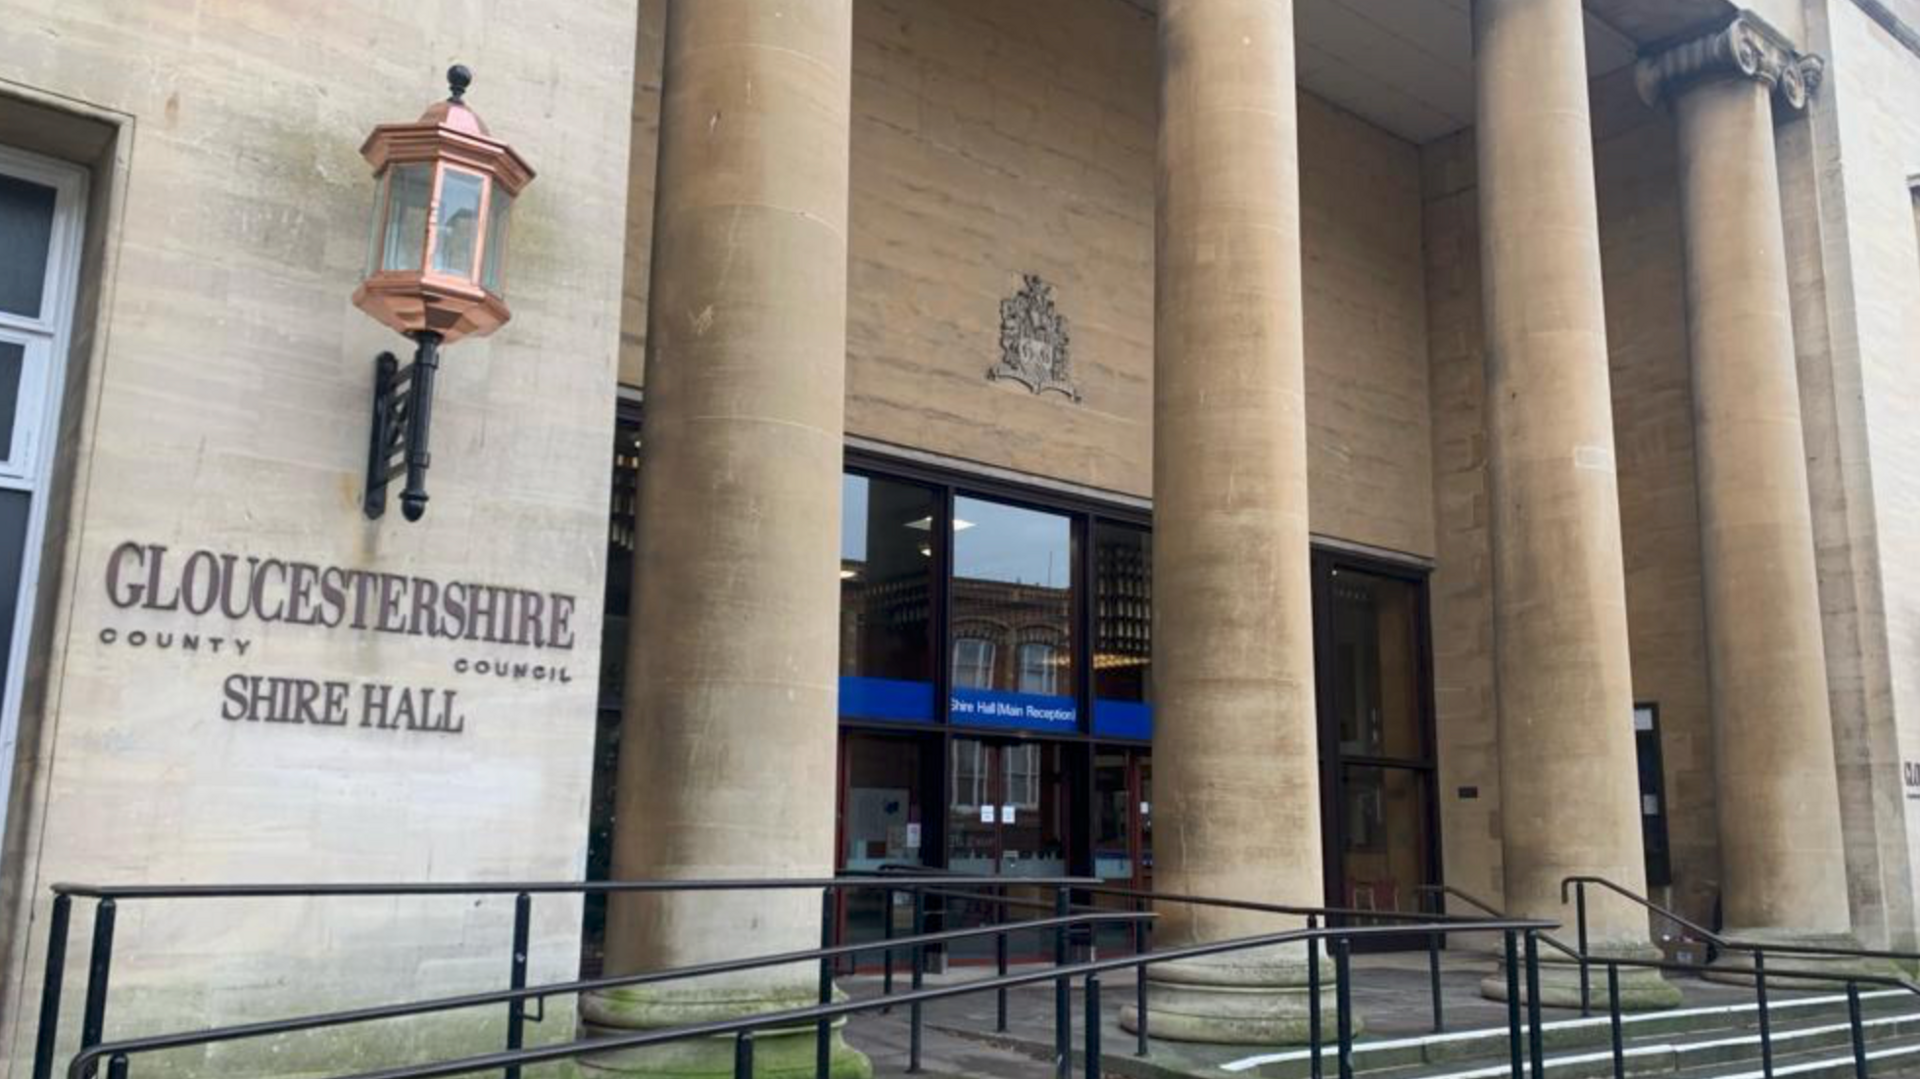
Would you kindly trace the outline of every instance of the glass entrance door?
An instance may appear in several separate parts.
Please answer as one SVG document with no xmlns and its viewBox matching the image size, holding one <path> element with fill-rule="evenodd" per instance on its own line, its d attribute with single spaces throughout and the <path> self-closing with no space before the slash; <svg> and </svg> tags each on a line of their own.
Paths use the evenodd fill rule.
<svg viewBox="0 0 1920 1079">
<path fill-rule="evenodd" d="M 957 873 L 979 876 L 1065 876 L 1068 869 L 1064 753 L 1059 743 L 1001 741 L 958 736 L 952 740 L 948 829 L 950 840 L 948 868 Z"/>
<path fill-rule="evenodd" d="M 1051 889 L 1018 886 L 1016 878 L 1068 876 L 1070 821 L 1065 744 L 961 736 L 951 739 L 949 752 L 948 869 L 967 876 L 1003 876 L 1011 879 L 1004 895 L 1016 901 L 1052 903 Z M 995 920 L 994 908 L 957 899 L 950 910 L 956 927 Z M 991 939 L 955 944 L 953 958 L 962 961 L 984 960 L 994 955 Z M 1019 955 L 1040 955 L 1042 941 L 1013 936 L 1012 949 Z M 1007 914 L 1010 920 L 1044 915 L 1039 908 L 1015 907 Z"/>
<path fill-rule="evenodd" d="M 937 760 L 937 743 L 920 735 L 846 731 L 841 740 L 839 817 L 836 867 L 838 871 L 872 872 L 887 867 L 928 866 L 937 847 L 937 822 L 928 811 L 937 806 L 937 774 L 928 774 L 928 761 Z M 911 910 L 903 895 L 895 896 L 893 910 L 885 907 L 885 892 L 857 888 L 844 893 L 840 902 L 842 942 L 878 939 L 885 934 L 884 919 L 891 917 L 895 936 L 910 933 Z M 861 956 L 861 963 L 879 963 L 880 956 Z M 927 805 L 930 791 L 936 806 Z"/>
<path fill-rule="evenodd" d="M 1364 910 L 1420 911 L 1425 908 L 1421 888 L 1438 882 L 1432 739 L 1424 580 L 1323 554 L 1316 557 L 1317 641 L 1324 819 L 1328 821 L 1326 858 L 1327 904 Z"/>
<path fill-rule="evenodd" d="M 1093 875 L 1116 887 L 1150 891 L 1152 884 L 1151 821 L 1151 753 L 1144 748 L 1097 747 L 1094 754 Z M 1134 943 L 1131 929 L 1124 925 L 1101 926 L 1096 934 L 1102 952 L 1131 952 Z M 1133 900 L 1120 896 L 1097 895 L 1093 905 L 1126 912 L 1137 908 Z"/>
</svg>

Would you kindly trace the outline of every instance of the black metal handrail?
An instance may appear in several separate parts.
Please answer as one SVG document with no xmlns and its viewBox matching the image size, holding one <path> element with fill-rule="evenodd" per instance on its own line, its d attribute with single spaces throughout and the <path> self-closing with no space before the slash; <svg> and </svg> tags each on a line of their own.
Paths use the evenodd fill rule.
<svg viewBox="0 0 1920 1079">
<path fill-rule="evenodd" d="M 1415 887 L 1416 894 L 1432 895 L 1437 897 L 1448 896 L 1459 899 L 1493 917 L 1505 918 L 1507 914 L 1483 900 L 1452 885 L 1440 884 L 1436 885 L 1420 885 Z M 1551 934 L 1541 933 L 1539 937 L 1541 941 L 1577 963 L 1581 958 L 1579 951 L 1559 940 Z"/>
<path fill-rule="evenodd" d="M 104 1053 L 144 1053 L 272 1035 L 520 1001 L 538 1001 L 548 997 L 651 984 L 835 958 L 875 949 L 873 944 L 857 943 L 705 963 L 646 972 L 467 994 L 270 1021 L 262 1021 L 105 1043 L 99 1049 Z M 1010 931 L 1045 930 L 1093 921 L 1129 922 L 1152 917 L 1127 911 L 1030 920 L 1011 924 L 935 932 L 893 940 L 891 947 L 902 948 L 947 943 Z"/>
<path fill-rule="evenodd" d="M 1809 969 L 1767 969 L 1767 953 L 1817 958 L 1920 960 L 1920 953 L 1747 941 L 1725 937 L 1608 879 L 1595 875 L 1574 875 L 1563 878 L 1560 888 L 1561 903 L 1567 902 L 1570 886 L 1575 900 L 1578 941 L 1579 983 L 1583 1015 L 1587 1010 L 1590 993 L 1589 966 L 1597 961 L 1606 965 L 1615 1078 L 1624 1076 L 1618 979 L 1619 966 L 1698 974 L 1697 965 L 1592 955 L 1589 947 L 1586 913 L 1586 886 L 1600 886 L 1683 928 L 1726 951 L 1750 953 L 1756 1001 L 1756 1015 L 1764 1079 L 1772 1079 L 1775 1075 L 1768 993 L 1768 978 L 1843 984 L 1846 990 L 1855 1079 L 1869 1079 L 1859 989 L 1862 984 L 1888 986 L 1920 997 L 1920 984 L 1897 976 Z"/>
<path fill-rule="evenodd" d="M 755 1032 L 828 1024 L 843 1017 L 902 1003 L 916 1005 L 943 999 L 1085 977 L 1087 1022 L 1084 1058 L 1088 1077 L 1100 1076 L 1099 975 L 1122 970 L 1141 970 L 1153 963 L 1190 959 L 1299 942 L 1309 944 L 1309 982 L 1317 981 L 1317 943 L 1328 940 L 1335 959 L 1340 1075 L 1350 1079 L 1352 1036 L 1348 962 L 1352 938 L 1402 933 L 1402 926 L 1324 927 L 1320 926 L 1179 947 L 1146 954 L 1057 966 L 952 986 L 914 990 L 889 997 L 829 1003 L 624 1035 L 603 1036 L 529 1049 L 520 1048 L 450 1060 L 359 1073 L 347 1079 L 431 1079 L 499 1069 L 511 1074 L 526 1065 L 731 1034 L 736 1037 L 736 1079 L 752 1076 L 752 1038 Z M 204 1032 L 99 1044 L 83 1050 L 68 1067 L 69 1079 L 80 1079 L 106 1058 L 109 1079 L 126 1079 L 132 1054 L 152 1048 L 181 1048 L 210 1041 Z M 1508 919 L 1421 926 L 1439 932 L 1501 932 L 1512 955 L 1518 934 L 1532 935 L 1559 925 L 1548 920 Z M 1517 1047 L 1520 1034 L 1518 986 L 1509 985 L 1510 1034 Z M 1310 1007 L 1316 1029 L 1322 1004 L 1317 986 L 1309 984 Z M 1542 1075 L 1538 1037 L 1532 1043 L 1534 1075 Z M 1538 1030 L 1537 992 L 1529 1007 L 1534 1030 Z M 1513 1079 L 1524 1079 L 1516 1047 Z M 1062 1051 L 1057 1063 L 1063 1074 L 1071 1059 Z M 252 1025 L 276 1029 L 298 1020 Z M 1509 983 L 1517 976 L 1517 965 L 1508 966 Z M 542 987 L 548 994 L 563 991 L 556 987 Z M 801 954 L 816 958 L 822 950 Z"/>
<path fill-rule="evenodd" d="M 1728 950 L 1745 951 L 1765 950 L 1771 953 L 1879 959 L 1914 962 L 1920 962 L 1920 952 L 1913 952 L 1756 942 L 1724 937 L 1606 878 L 1590 875 L 1565 877 L 1561 885 L 1562 902 L 1566 902 L 1568 885 L 1575 886 L 1577 899 L 1587 884 L 1600 885 L 1660 916 L 1695 933 L 1714 945 Z"/>
<path fill-rule="evenodd" d="M 539 895 L 578 894 L 820 890 L 823 898 L 822 945 L 832 945 L 834 904 L 840 892 L 881 887 L 907 891 L 919 887 L 997 887 L 1002 879 L 938 875 L 892 878 L 884 882 L 868 878 L 749 878 L 626 881 L 261 883 L 222 885 L 103 885 L 56 883 L 49 923 L 32 1079 L 50 1079 L 54 1067 L 73 903 L 76 898 L 96 900 L 80 1041 L 82 1052 L 103 1042 L 119 902 L 127 901 L 235 899 L 511 895 L 516 899 L 509 973 L 509 990 L 525 989 L 533 896 Z M 510 1050 L 521 1046 L 527 1017 L 525 997 L 508 998 L 507 1042 Z M 1095 881 L 1091 878 L 1064 876 L 1029 878 L 1033 885 L 1057 889 Z M 823 1002 L 831 993 L 831 969 L 822 960 L 821 987 Z"/>
</svg>

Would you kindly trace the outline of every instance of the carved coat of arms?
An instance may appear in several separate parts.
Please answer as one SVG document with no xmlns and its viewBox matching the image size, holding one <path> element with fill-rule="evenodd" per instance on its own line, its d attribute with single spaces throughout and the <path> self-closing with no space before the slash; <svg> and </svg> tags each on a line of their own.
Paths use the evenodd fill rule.
<svg viewBox="0 0 1920 1079">
<path fill-rule="evenodd" d="M 991 380 L 1010 379 L 1026 385 L 1035 395 L 1051 389 L 1079 402 L 1082 394 L 1072 380 L 1068 320 L 1055 309 L 1052 286 L 1036 274 L 1022 274 L 1022 286 L 1013 296 L 1001 301 L 1000 360 L 986 373 Z"/>
</svg>

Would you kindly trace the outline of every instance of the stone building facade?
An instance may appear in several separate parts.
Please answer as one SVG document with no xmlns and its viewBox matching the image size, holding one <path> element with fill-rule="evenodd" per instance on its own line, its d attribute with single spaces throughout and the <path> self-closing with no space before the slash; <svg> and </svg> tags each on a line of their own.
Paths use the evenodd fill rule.
<svg viewBox="0 0 1920 1079">
<path fill-rule="evenodd" d="M 13 379 L 12 445 L 0 472 L 0 580 L 10 598 L 0 748 L 0 1044 L 25 1075 L 53 884 L 816 875 L 898 861 L 1003 875 L 1083 872 L 1163 889 L 1407 910 L 1442 882 L 1517 914 L 1563 917 L 1558 880 L 1596 872 L 1700 921 L 1742 931 L 1920 949 L 1920 561 L 1920 376 L 1920 1 L 1903 0 L 765 0 L 577 0 L 561 9 L 426 2 L 352 7 L 0 0 L 0 382 Z M 418 523 L 361 515 L 373 357 L 395 338 L 355 309 L 373 185 L 357 147 L 375 124 L 414 117 L 454 60 L 478 72 L 469 100 L 539 173 L 513 211 L 506 328 L 447 348 L 434 413 L 431 511 Z M 108 1031 L 123 1035 L 497 985 L 510 903 L 267 900 L 123 908 Z M 813 904 L 553 899 L 535 905 L 532 978 L 807 944 Z M 589 996 L 578 1009 L 589 1029 L 799 999 L 811 982 L 722 985 L 720 998 Z M 1291 987 L 1301 964 L 1280 954 L 1244 970 L 1178 969 L 1157 987 L 1168 1022 L 1208 1037 L 1224 982 Z M 497 1015 L 353 1036 L 368 1062 L 493 1040 Z M 1595 910 L 1596 936 L 1629 954 L 1681 946 L 1624 903 Z M 449 594 L 498 606 L 499 631 L 420 619 Z M 287 617 L 286 589 L 303 578 L 346 597 L 332 616 Z M 320 1036 L 265 1049 L 291 1073 L 342 1048 Z M 345 722 L 312 722 L 300 695 L 339 696 Z M 1172 924 L 1169 939 L 1234 934 L 1251 922 Z M 884 910 L 848 906 L 849 932 L 877 932 Z"/>
</svg>

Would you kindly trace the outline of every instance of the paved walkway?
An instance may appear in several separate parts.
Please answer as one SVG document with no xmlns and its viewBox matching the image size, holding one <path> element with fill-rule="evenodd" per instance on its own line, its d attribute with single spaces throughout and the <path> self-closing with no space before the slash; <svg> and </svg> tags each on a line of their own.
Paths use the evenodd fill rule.
<svg viewBox="0 0 1920 1079">
<path fill-rule="evenodd" d="M 1010 991 L 1009 1031 L 995 1033 L 995 998 L 990 992 L 930 1003 L 923 1011 L 922 1073 L 940 1079 L 1051 1079 L 1054 1035 L 1052 987 L 1038 986 Z M 1423 1035 L 1433 1030 L 1428 968 L 1425 952 L 1354 957 L 1352 997 L 1356 1012 L 1366 1027 L 1365 1040 Z M 1448 954 L 1442 960 L 1443 1017 L 1448 1031 L 1505 1026 L 1506 1005 L 1480 997 L 1479 982 L 1497 968 L 1490 956 Z M 847 1032 L 848 1041 L 872 1057 L 878 1076 L 907 1075 L 909 1028 L 906 1008 L 888 1014 L 858 1016 Z M 1149 1046 L 1151 1069 L 1127 1067 L 1131 1074 L 1227 1076 L 1219 1066 L 1267 1050 L 1256 1047 L 1204 1046 L 1154 1040 Z M 1135 996 L 1132 977 L 1118 975 L 1102 978 L 1102 1055 L 1132 1057 L 1136 1037 L 1118 1027 L 1118 1012 Z M 1695 978 L 1675 978 L 1687 1007 L 1751 1001 L 1752 990 L 1705 982 Z M 964 968 L 925 978 L 928 986 L 958 984 L 991 976 L 991 968 Z M 855 997 L 879 996 L 882 980 L 874 975 L 841 980 L 841 987 Z M 1084 1047 L 1084 998 L 1079 983 L 1073 989 L 1073 1050 Z M 1577 1010 L 1548 1008 L 1546 1019 L 1575 1017 Z M 1325 1016 L 1327 1037 L 1332 1037 L 1334 1018 L 1330 1009 Z M 896 992 L 906 989 L 906 978 L 897 978 Z M 1775 989 L 1775 998 L 1792 994 Z"/>
</svg>

